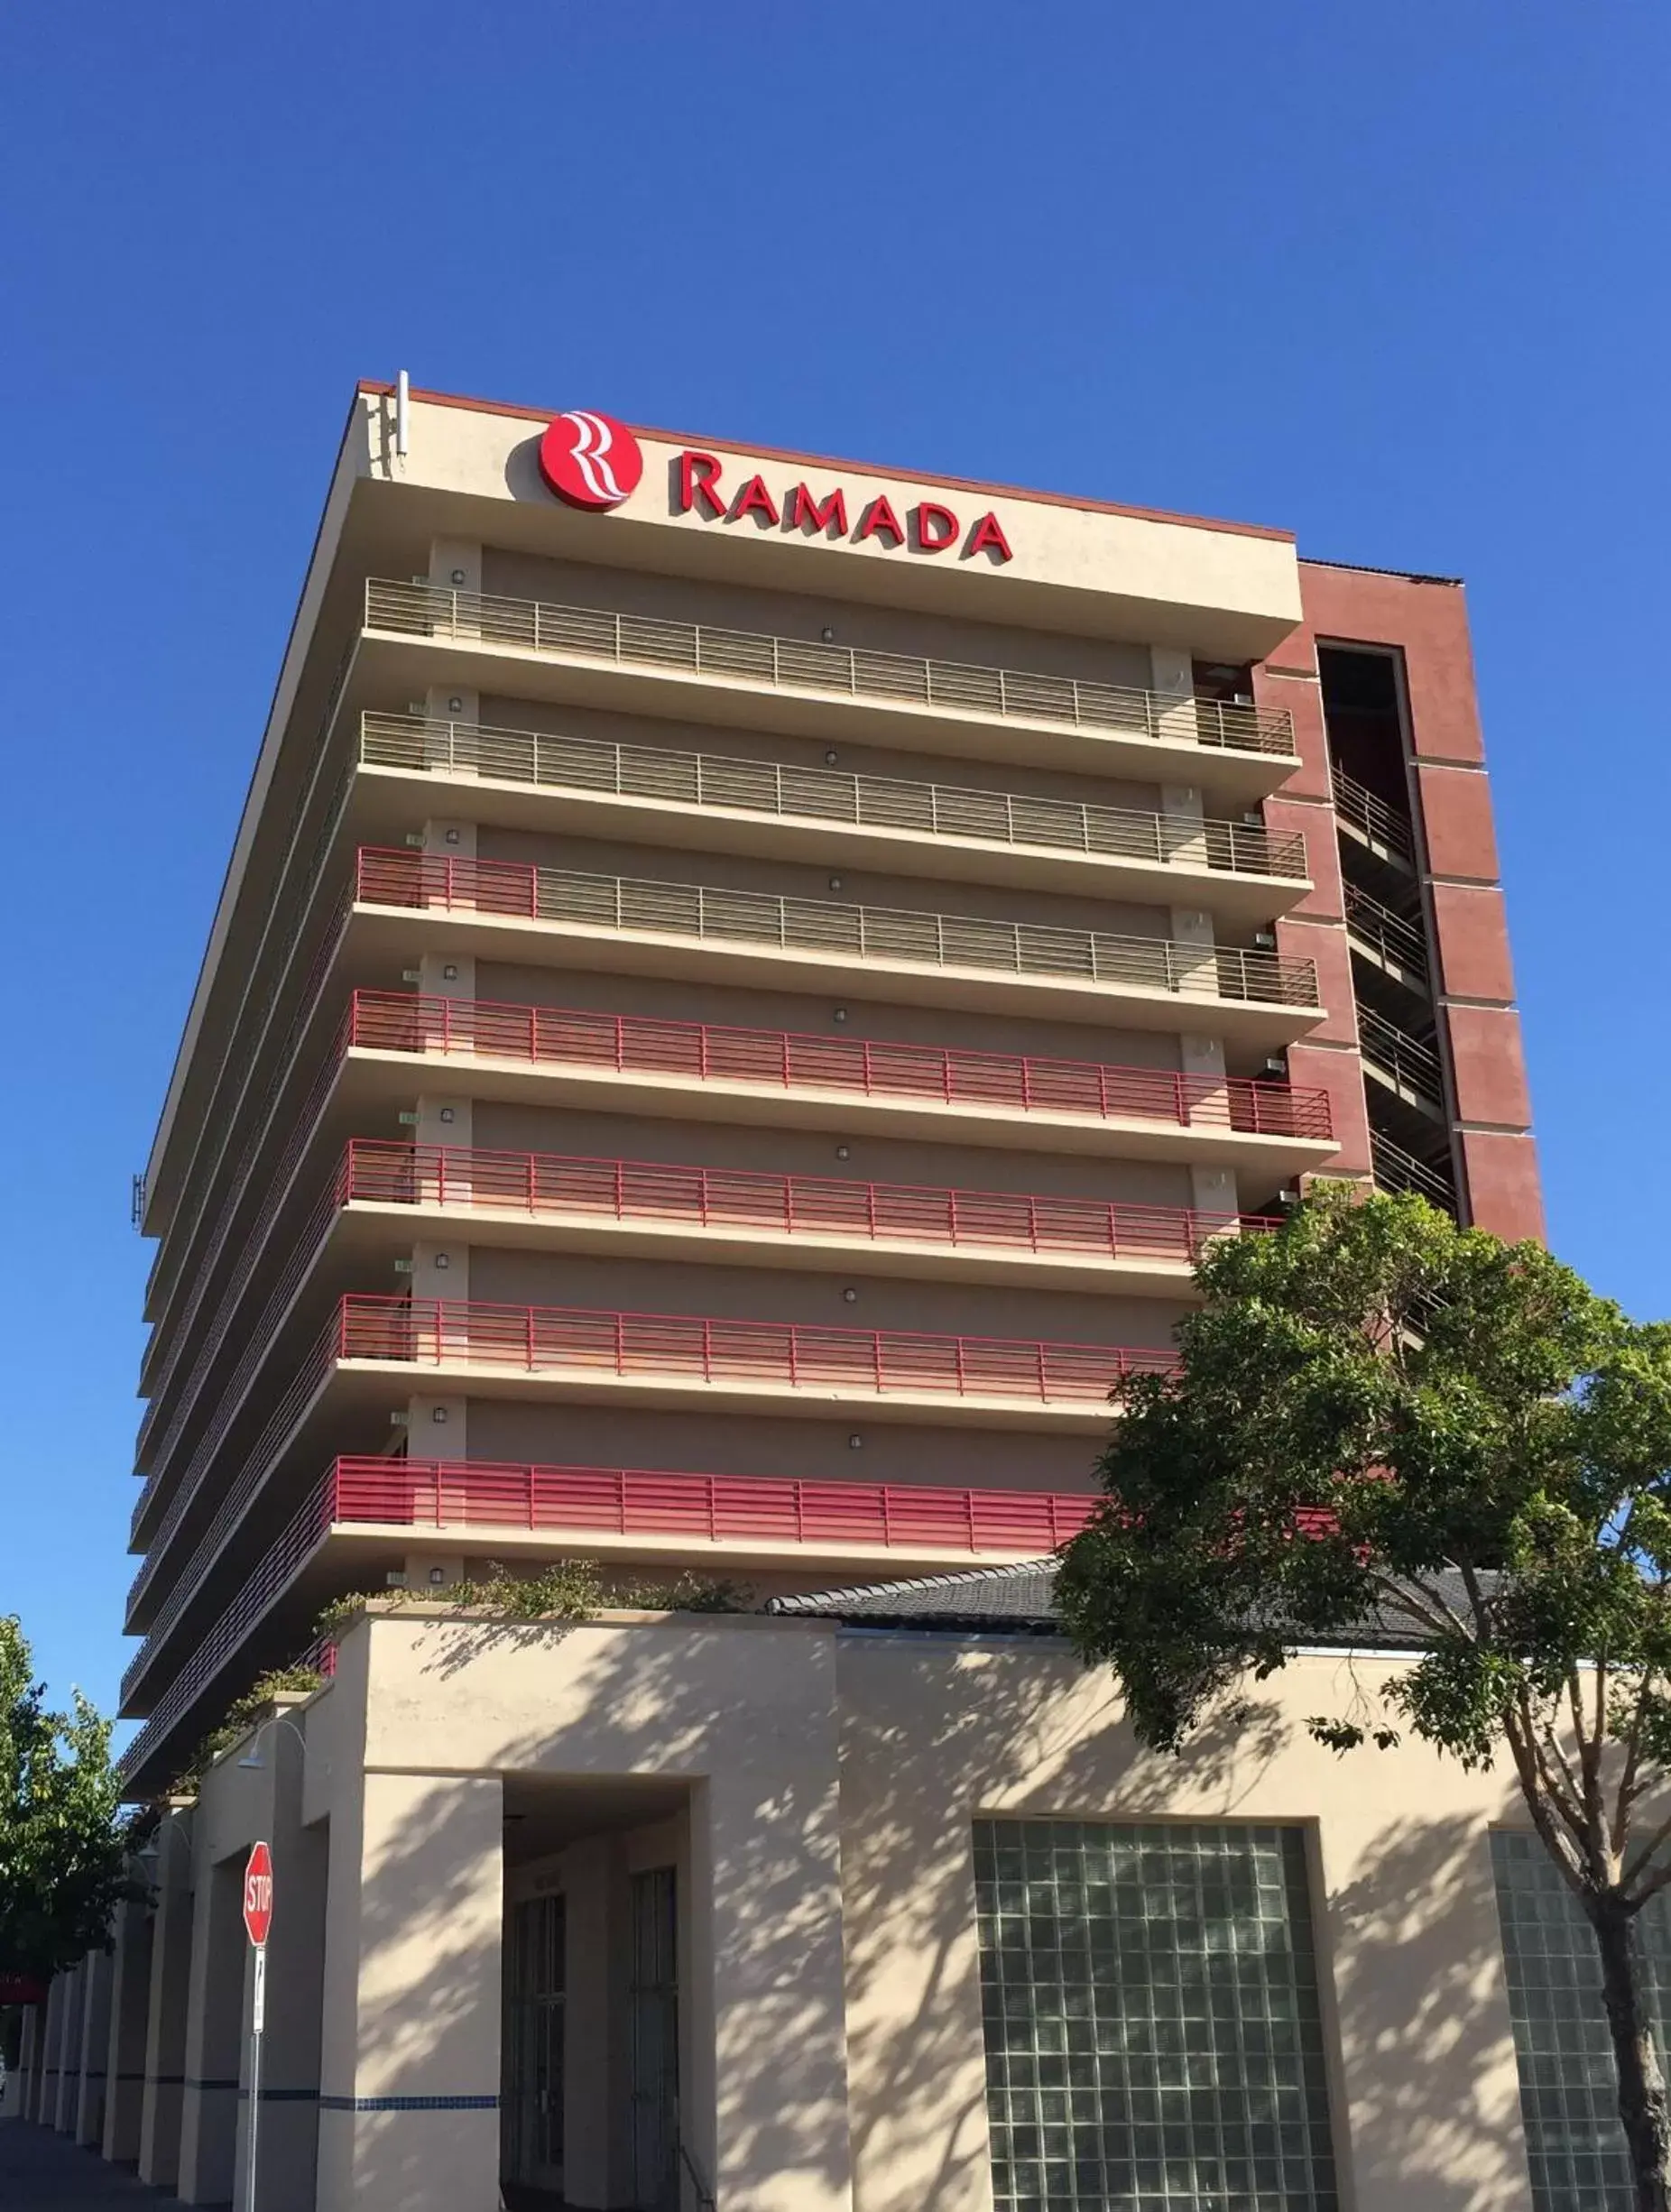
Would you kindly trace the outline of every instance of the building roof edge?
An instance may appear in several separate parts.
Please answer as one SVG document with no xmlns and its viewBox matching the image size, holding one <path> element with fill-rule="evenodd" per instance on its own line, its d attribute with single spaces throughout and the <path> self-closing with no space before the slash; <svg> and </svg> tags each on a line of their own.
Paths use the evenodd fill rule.
<svg viewBox="0 0 1671 2212">
<path fill-rule="evenodd" d="M 1017 499 L 1098 513 L 1292 544 L 1296 535 L 1291 530 L 1098 500 L 993 481 L 965 478 L 845 456 L 814 454 L 706 433 L 700 434 L 636 423 L 629 426 L 639 436 L 689 446 L 713 441 L 755 457 L 825 469 L 852 468 L 875 475 L 896 475 L 938 488 Z M 549 422 L 554 410 L 412 386 L 410 400 L 539 422 Z M 356 388 L 360 394 L 385 398 L 394 394 L 394 384 L 363 379 Z"/>
</svg>

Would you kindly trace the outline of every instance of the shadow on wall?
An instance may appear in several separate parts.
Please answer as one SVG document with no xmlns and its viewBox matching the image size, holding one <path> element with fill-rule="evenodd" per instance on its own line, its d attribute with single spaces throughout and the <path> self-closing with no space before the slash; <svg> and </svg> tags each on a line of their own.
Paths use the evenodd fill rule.
<svg viewBox="0 0 1671 2212">
<path fill-rule="evenodd" d="M 1509 2021 L 1500 1939 L 1483 1952 L 1478 1931 L 1499 1927 L 1490 1853 L 1482 1821 L 1409 1819 L 1392 1829 L 1370 1873 L 1339 1891 L 1330 1902 L 1328 1937 L 1343 1961 L 1338 1976 L 1338 2005 L 1358 2056 L 1355 2084 L 1359 2134 L 1355 2176 L 1361 2191 L 1405 2192 L 1425 2206 L 1455 2200 L 1457 2173 L 1476 2152 L 1480 2124 L 1518 2132 L 1520 2117 L 1516 2071 L 1497 2069 Z M 1458 2084 L 1479 2084 L 1489 2075 L 1501 2083 L 1502 2110 L 1472 2114 L 1469 2135 L 1459 2127 Z"/>
<path fill-rule="evenodd" d="M 843 1650 L 841 1833 L 817 1728 L 836 1728 L 834 1641 L 788 1641 L 686 1615 L 674 1625 L 585 1638 L 559 1626 L 415 1623 L 419 1671 L 454 1713 L 462 1696 L 502 1769 L 585 1782 L 635 1773 L 702 1782 L 713 1762 L 715 1728 L 729 1725 L 726 1884 L 748 1901 L 717 1930 L 716 1971 L 749 2001 L 719 2024 L 716 2103 L 728 2172 L 803 2176 L 808 2204 L 838 2198 L 846 2181 L 850 2118 L 840 2029 L 818 1996 L 819 1946 L 831 1940 L 825 1902 L 808 1894 L 809 1866 L 842 1883 L 847 2059 L 856 2088 L 851 2149 L 872 2201 L 931 2203 L 947 2212 L 991 2201 L 970 1818 L 981 1812 L 1112 1820 L 1283 1818 L 1267 1784 L 1277 1764 L 1296 1759 L 1293 1811 L 1353 1786 L 1353 1767 L 1294 1740 L 1297 1728 L 1272 1700 L 1245 1699 L 1208 1716 L 1183 1759 L 1142 1752 L 1122 1719 L 1115 1689 L 1055 1645 L 957 1645 L 936 1639 L 862 1639 Z M 1367 2196 L 1413 2195 L 1435 2212 L 1464 2212 L 1483 2128 L 1519 2129 L 1500 1954 L 1483 1818 L 1403 1820 L 1320 1916 L 1321 1958 L 1339 1960 L 1334 2003 L 1352 2061 L 1356 2185 Z M 479 1842 L 457 1830 L 464 1863 L 453 1867 L 457 1784 L 443 1778 L 418 1800 L 366 1912 L 367 1971 L 375 1978 L 379 1947 L 411 1941 L 403 1908 L 420 1879 L 429 1889 L 425 1970 L 397 2020 L 390 2070 L 451 2039 L 448 2064 L 468 2070 L 484 1952 L 464 1931 L 475 1907 Z M 492 1673 L 535 1650 L 554 1657 L 552 1727 L 529 1730 L 525 1691 L 499 1707 Z M 1458 2083 L 1504 2082 L 1501 2113 L 1459 2100 Z M 808 1671 L 824 1666 L 825 1714 L 808 1704 Z M 733 1711 L 715 1719 L 715 1683 L 734 1683 Z"/>
<path fill-rule="evenodd" d="M 853 2070 L 869 2087 L 854 2115 L 854 2161 L 870 2171 L 905 2170 L 922 2201 L 950 2206 L 987 2202 L 989 2146 L 970 1820 L 944 1820 L 946 1802 L 982 1811 L 1141 1820 L 1176 1808 L 1180 1763 L 1143 1752 L 1124 1722 L 1112 1681 L 1090 1680 L 1058 1645 L 1023 1645 L 892 1656 L 892 1670 L 919 1676 L 901 1702 L 912 1719 L 902 1726 L 890 1718 L 891 1700 L 855 1700 L 844 1719 L 844 1765 L 865 1778 L 863 1802 L 851 1810 L 844 1839 L 845 1892 L 855 1908 L 848 1939 L 848 1983 Z M 1286 1740 L 1277 1708 L 1243 1699 L 1207 1718 L 1191 1744 L 1186 1770 L 1222 1817 L 1230 1817 Z M 1083 1703 L 1068 1722 L 1062 1693 L 1066 1683 L 1092 1692 L 1090 1725 Z M 965 1693 L 948 1700 L 943 1690 L 949 1664 Z M 936 1723 L 925 1743 L 920 1722 L 926 1714 Z"/>
<path fill-rule="evenodd" d="M 718 2026 L 716 2109 L 729 2172 L 801 2178 L 808 2204 L 836 2200 L 848 2183 L 847 2112 L 839 2024 L 815 1995 L 819 1945 L 839 1976 L 839 1932 L 808 1887 L 808 1865 L 835 1883 L 840 1871 L 834 1772 L 833 1651 L 829 1640 L 791 1629 L 785 1667 L 760 1663 L 778 1638 L 685 1617 L 671 1628 L 587 1636 L 581 1651 L 565 1624 L 417 1622 L 419 1679 L 433 1685 L 452 1725 L 463 1699 L 479 1697 L 477 1667 L 514 1665 L 524 1654 L 574 1654 L 582 1696 L 563 1686 L 553 1700 L 568 1716 L 547 1732 L 497 1737 L 498 1710 L 483 1711 L 478 1731 L 502 1772 L 587 1783 L 636 1773 L 704 1783 L 714 1763 L 715 1657 L 729 1662 L 738 1688 L 728 1722 L 725 1885 L 747 1903 L 716 1929 L 715 1977 L 749 1998 Z M 479 1845 L 453 1777 L 440 1776 L 418 1794 L 398 1839 L 382 1853 L 362 1923 L 364 1983 L 402 1978 L 411 1993 L 390 2017 L 392 2039 L 378 2065 L 392 2082 L 406 2067 L 430 2078 L 479 2077 L 483 1949 L 467 1931 L 479 1921 Z M 433 2202 L 434 2178 L 420 2155 L 405 2151 L 397 2113 L 376 2159 L 387 2201 Z M 806 1664 L 821 1645 L 828 1674 L 827 1752 L 808 1742 Z M 427 1895 L 424 1967 L 415 1984 L 405 1974 L 415 1885 Z M 748 1728 L 736 1724 L 746 1696 Z"/>
</svg>

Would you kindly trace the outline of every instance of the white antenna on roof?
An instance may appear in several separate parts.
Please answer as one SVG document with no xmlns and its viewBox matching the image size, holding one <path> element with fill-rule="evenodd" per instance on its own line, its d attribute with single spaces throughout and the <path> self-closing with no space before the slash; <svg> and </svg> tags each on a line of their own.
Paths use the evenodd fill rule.
<svg viewBox="0 0 1671 2212">
<path fill-rule="evenodd" d="M 397 457 L 404 458 L 408 452 L 408 423 L 410 392 L 410 382 L 408 371 L 402 369 L 398 373 L 396 387 L 395 428 L 395 451 Z"/>
</svg>

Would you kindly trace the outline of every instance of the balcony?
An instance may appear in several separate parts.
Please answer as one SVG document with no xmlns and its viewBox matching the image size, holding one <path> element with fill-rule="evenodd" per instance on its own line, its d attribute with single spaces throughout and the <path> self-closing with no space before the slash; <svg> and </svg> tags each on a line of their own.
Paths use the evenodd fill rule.
<svg viewBox="0 0 1671 2212">
<path fill-rule="evenodd" d="M 355 1138 L 286 1254 L 267 1256 L 265 1219 L 249 1243 L 250 1276 L 267 1293 L 256 1320 L 242 1324 L 229 1294 L 170 1421 L 156 1433 L 149 1477 L 132 1513 L 132 1540 L 142 1541 L 221 1344 L 234 1337 L 242 1347 L 186 1464 L 132 1594 L 141 1597 L 155 1562 L 199 1488 L 311 1275 L 332 1246 L 337 1283 L 380 1231 L 385 1266 L 390 1225 L 402 1236 L 451 1224 L 479 1244 L 820 1269 L 862 1267 L 872 1274 L 1141 1293 L 1192 1301 L 1194 1263 L 1218 1237 L 1275 1227 L 1266 1217 L 1168 1207 L 525 1153 Z"/>
<path fill-rule="evenodd" d="M 1268 952 L 983 918 L 860 906 L 564 871 L 526 864 L 362 848 L 357 860 L 356 898 L 364 926 L 367 909 L 448 917 L 449 930 L 429 932 L 434 949 L 480 950 L 533 928 L 542 947 L 563 945 L 593 967 L 806 990 L 818 972 L 898 1002 L 1024 1009 L 1106 1021 L 1116 1004 L 1122 1022 L 1139 1028 L 1198 1028 L 1209 1009 L 1214 1033 L 1265 1045 L 1289 1042 L 1321 1018 L 1314 963 Z M 410 932 L 390 934 L 385 950 L 397 958 L 412 948 Z"/>
<path fill-rule="evenodd" d="M 475 1395 L 721 1411 L 760 1410 L 813 1418 L 863 1408 L 873 1418 L 935 1425 L 977 1421 L 988 1427 L 1105 1433 L 1118 1391 L 1135 1375 L 1171 1371 L 1171 1350 L 636 1313 L 356 1295 L 342 1297 L 333 1321 L 296 1371 L 237 1470 L 223 1480 L 217 1509 L 152 1618 L 147 1643 L 124 1677 L 126 1698 L 277 1468 L 337 1412 L 386 1406 L 390 1381 L 402 1397 L 433 1377 Z M 144 1625 L 171 1541 L 206 1469 L 194 1463 L 191 1488 L 182 1484 L 134 1579 L 128 1599 L 129 1627 Z"/>
<path fill-rule="evenodd" d="M 785 1549 L 831 1562 L 883 1557 L 893 1569 L 984 1556 L 1020 1560 L 1048 1555 L 1084 1529 L 1098 1502 L 1092 1494 L 726 1477 L 616 1469 L 343 1457 L 335 1464 L 328 1512 L 333 1528 L 374 1525 L 405 1534 L 420 1530 L 492 1531 L 494 1543 L 523 1535 L 549 1553 L 553 1535 L 598 1551 L 687 1554 L 694 1547 L 724 1549 L 728 1565 L 782 1563 Z"/>
<path fill-rule="evenodd" d="M 386 659 L 388 680 L 470 682 L 489 692 L 515 691 L 682 719 L 732 723 L 910 750 L 1026 759 L 1120 776 L 1201 782 L 1242 799 L 1272 791 L 1298 762 L 1288 710 L 1229 705 L 1047 674 L 946 661 L 395 580 L 366 580 L 364 631 Z"/>
<path fill-rule="evenodd" d="M 1272 1081 L 1184 1075 L 1170 1071 L 438 997 L 360 991 L 354 996 L 346 1037 L 350 1054 L 465 1061 L 477 1095 L 547 1096 L 613 1109 L 947 1138 L 961 1122 L 970 1141 L 1029 1148 L 1087 1150 L 1126 1157 L 1221 1160 L 1278 1175 L 1327 1157 L 1334 1145 L 1327 1092 Z"/>
<path fill-rule="evenodd" d="M 435 804 L 428 782 L 438 775 L 468 780 L 472 817 L 687 848 L 752 853 L 826 864 L 838 861 L 894 873 L 1029 885 L 1059 891 L 1076 882 L 1099 895 L 1159 902 L 1187 896 L 1248 921 L 1263 921 L 1297 902 L 1308 888 L 1304 837 L 1224 818 L 1202 820 L 959 786 L 858 775 L 709 754 L 609 743 L 576 736 L 370 713 L 361 718 L 360 766 L 415 779 L 414 827 Z"/>
<path fill-rule="evenodd" d="M 289 1296 L 306 1232 L 294 1232 L 291 1264 L 273 1273 L 269 1242 L 277 1220 L 308 1197 L 299 1180 L 327 1106 L 347 1119 L 405 1102 L 411 1074 L 387 1065 L 392 1056 L 466 1061 L 477 1093 L 652 1112 L 944 1139 L 954 1128 L 981 1145 L 1223 1163 L 1273 1185 L 1288 1174 L 1323 1163 L 1334 1149 L 1328 1094 L 1273 1081 L 1185 1076 L 1170 1072 L 485 1002 L 361 991 L 355 996 L 337 1054 L 328 1058 L 305 1101 L 291 1110 L 291 1130 L 261 1212 L 240 1228 L 235 1263 L 223 1280 L 213 1269 L 232 1232 L 249 1162 L 227 1197 L 208 1258 L 192 1274 L 181 1313 L 148 1347 L 140 1447 L 148 1466 L 161 1473 L 235 1322 L 258 1351 L 271 1315 Z M 248 1324 L 241 1303 L 259 1273 L 263 1319 Z M 150 1485 L 134 1515 L 136 1535 L 155 1494 Z"/>
<path fill-rule="evenodd" d="M 604 1159 L 356 1140 L 348 1148 L 338 1184 L 344 1206 L 457 1220 L 479 1241 L 528 1241 L 547 1249 L 645 1253 L 781 1266 L 844 1267 L 859 1260 L 870 1271 L 1151 1290 L 1175 1297 L 1190 1295 L 1192 1266 L 1215 1239 L 1278 1225 L 1265 1218 L 1177 1208 Z"/>
<path fill-rule="evenodd" d="M 831 1407 L 864 1405 L 882 1415 L 936 1424 L 973 1415 L 1000 1425 L 1106 1427 L 1111 1399 L 1134 1374 L 1168 1372 L 1176 1362 L 1170 1350 L 826 1327 L 793 1323 L 353 1295 L 341 1301 L 338 1358 L 343 1365 L 391 1371 L 420 1387 L 425 1372 L 454 1373 L 464 1382 L 494 1383 L 494 1394 L 738 1409 L 771 1401 L 774 1411 L 819 1417 Z"/>
<path fill-rule="evenodd" d="M 789 1565 L 817 1572 L 881 1567 L 894 1574 L 974 1562 L 1002 1563 L 1048 1554 L 1083 1528 L 1097 1501 L 1091 1494 L 942 1488 L 706 1476 L 628 1470 L 341 1458 L 318 1484 L 171 1681 L 121 1762 L 125 1777 L 160 1786 L 172 1777 L 152 1765 L 167 1750 L 178 1764 L 191 1747 L 181 1726 L 241 1653 L 245 1673 L 293 1654 L 324 1599 L 349 1586 L 378 1587 L 415 1535 L 445 1529 L 454 1540 L 475 1530 L 508 1557 L 577 1555 L 651 1563 L 669 1557 L 729 1570 Z M 263 1627 L 284 1641 L 256 1645 Z"/>
</svg>

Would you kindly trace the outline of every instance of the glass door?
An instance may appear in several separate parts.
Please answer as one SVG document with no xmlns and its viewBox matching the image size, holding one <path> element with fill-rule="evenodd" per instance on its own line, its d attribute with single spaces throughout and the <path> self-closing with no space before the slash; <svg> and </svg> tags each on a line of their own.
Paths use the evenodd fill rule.
<svg viewBox="0 0 1671 2212">
<path fill-rule="evenodd" d="M 632 1882 L 632 1949 L 630 1997 L 632 2070 L 631 2089 L 633 2204 L 642 2212 L 664 2212 L 679 2204 L 677 1926 L 675 1876 L 670 1867 L 635 1874 Z"/>
<path fill-rule="evenodd" d="M 502 2157 L 505 2180 L 560 2195 L 563 2162 L 563 2071 L 565 2009 L 566 1913 L 564 1897 L 556 1895 L 531 1899 L 513 1907 L 506 1963 Z"/>
</svg>

